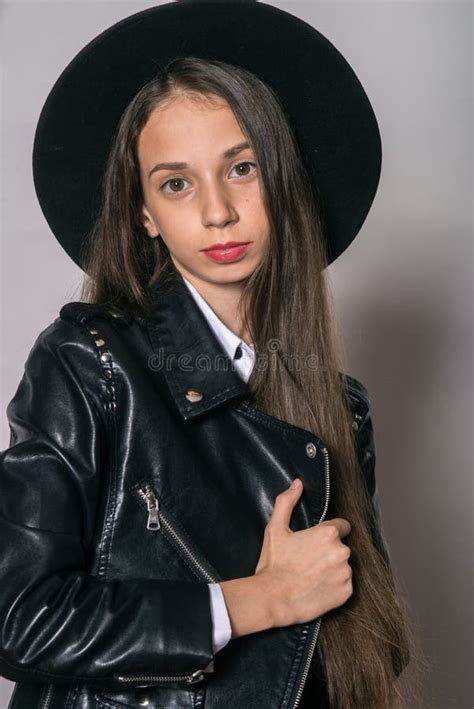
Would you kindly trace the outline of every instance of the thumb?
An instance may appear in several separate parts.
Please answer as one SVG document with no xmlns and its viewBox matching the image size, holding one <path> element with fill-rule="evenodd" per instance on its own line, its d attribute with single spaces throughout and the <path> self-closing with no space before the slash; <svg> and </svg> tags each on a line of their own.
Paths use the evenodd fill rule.
<svg viewBox="0 0 474 709">
<path fill-rule="evenodd" d="M 289 528 L 289 526 L 293 509 L 299 499 L 303 489 L 302 481 L 298 478 L 296 478 L 289 487 L 276 497 L 274 508 L 271 517 L 272 522 L 281 527 Z"/>
</svg>

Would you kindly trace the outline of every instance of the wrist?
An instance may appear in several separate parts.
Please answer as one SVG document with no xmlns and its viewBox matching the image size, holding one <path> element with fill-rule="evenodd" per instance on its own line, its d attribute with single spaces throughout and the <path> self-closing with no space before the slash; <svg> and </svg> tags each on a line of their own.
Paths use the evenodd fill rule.
<svg viewBox="0 0 474 709">
<path fill-rule="evenodd" d="M 263 610 L 266 620 L 268 628 L 280 627 L 285 624 L 281 621 L 283 614 L 281 600 L 276 592 L 275 579 L 266 571 L 259 571 L 252 577 L 255 585 L 255 592 L 261 600 Z"/>
<path fill-rule="evenodd" d="M 232 638 L 272 628 L 274 622 L 271 602 L 269 598 L 267 579 L 259 574 L 232 580 L 220 582 L 227 608 L 232 629 Z"/>
</svg>

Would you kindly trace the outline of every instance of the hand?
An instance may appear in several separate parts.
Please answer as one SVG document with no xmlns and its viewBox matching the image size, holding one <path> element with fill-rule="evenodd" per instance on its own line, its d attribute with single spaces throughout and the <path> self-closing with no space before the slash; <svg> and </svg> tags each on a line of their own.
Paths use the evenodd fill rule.
<svg viewBox="0 0 474 709">
<path fill-rule="evenodd" d="M 262 592 L 268 594 L 275 627 L 311 621 L 332 609 L 344 604 L 352 594 L 352 571 L 349 561 L 351 550 L 341 539 L 350 533 L 351 525 L 347 520 L 340 518 L 326 520 L 315 526 L 295 532 L 289 528 L 292 512 L 304 488 L 301 480 L 297 479 L 296 487 L 290 487 L 277 496 L 271 517 L 265 528 L 262 549 L 255 573 L 260 580 Z"/>
</svg>

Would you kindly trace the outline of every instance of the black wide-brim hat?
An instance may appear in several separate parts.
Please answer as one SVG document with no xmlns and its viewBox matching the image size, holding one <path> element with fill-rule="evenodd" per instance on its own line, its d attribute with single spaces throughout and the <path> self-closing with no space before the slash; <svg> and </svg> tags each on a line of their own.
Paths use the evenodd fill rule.
<svg viewBox="0 0 474 709">
<path fill-rule="evenodd" d="M 178 0 L 138 12 L 111 26 L 86 45 L 65 68 L 49 93 L 36 128 L 33 151 L 33 171 L 35 187 L 43 213 L 56 238 L 75 263 L 83 269 L 82 248 L 99 212 L 103 176 L 114 133 L 122 113 L 135 94 L 173 58 L 188 56 L 220 60 L 250 70 L 269 85 L 278 95 L 290 119 L 319 203 L 327 242 L 328 263 L 334 261 L 352 242 L 362 227 L 375 196 L 380 177 L 382 152 L 380 134 L 372 106 L 355 72 L 333 44 L 312 26 L 289 13 L 255 0 Z"/>
</svg>

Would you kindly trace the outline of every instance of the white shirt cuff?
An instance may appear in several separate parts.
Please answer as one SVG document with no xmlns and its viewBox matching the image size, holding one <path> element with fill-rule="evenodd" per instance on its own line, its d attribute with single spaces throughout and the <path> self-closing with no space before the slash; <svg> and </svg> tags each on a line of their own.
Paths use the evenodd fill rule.
<svg viewBox="0 0 474 709">
<path fill-rule="evenodd" d="M 219 583 L 208 583 L 210 595 L 210 603 L 212 622 L 212 632 L 213 636 L 212 641 L 214 654 L 224 647 L 230 639 L 232 631 L 223 593 Z M 212 659 L 203 672 L 213 672 L 215 667 Z"/>
<path fill-rule="evenodd" d="M 213 652 L 215 653 L 222 649 L 227 644 L 231 638 L 232 632 L 230 621 L 223 593 L 219 583 L 208 583 L 211 602 L 211 612 L 213 624 Z"/>
</svg>

